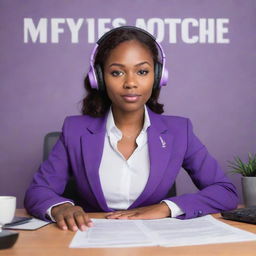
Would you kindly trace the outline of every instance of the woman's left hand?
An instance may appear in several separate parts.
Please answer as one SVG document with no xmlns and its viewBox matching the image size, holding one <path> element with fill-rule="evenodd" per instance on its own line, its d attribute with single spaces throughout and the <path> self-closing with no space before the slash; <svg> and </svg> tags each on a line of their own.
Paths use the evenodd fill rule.
<svg viewBox="0 0 256 256">
<path fill-rule="evenodd" d="M 171 215 L 171 211 L 166 203 L 162 202 L 163 203 L 156 204 L 149 206 L 137 208 L 129 210 L 124 210 L 112 212 L 107 214 L 106 217 L 108 219 L 158 219 L 168 217 L 172 216 Z"/>
</svg>

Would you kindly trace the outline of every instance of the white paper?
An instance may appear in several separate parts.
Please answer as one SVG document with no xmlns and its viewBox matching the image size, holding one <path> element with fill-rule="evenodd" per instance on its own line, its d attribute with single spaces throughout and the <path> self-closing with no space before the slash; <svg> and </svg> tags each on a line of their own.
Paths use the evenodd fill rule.
<svg viewBox="0 0 256 256">
<path fill-rule="evenodd" d="M 31 220 L 23 224 L 20 224 L 14 225 L 10 227 L 4 228 L 7 229 L 24 230 L 35 230 L 44 226 L 50 223 L 51 222 L 47 222 L 36 218 L 32 218 Z"/>
<path fill-rule="evenodd" d="M 137 223 L 141 221 L 120 220 L 94 219 L 92 219 L 94 226 L 86 231 L 77 231 L 74 237 L 70 246 L 72 248 L 103 247 L 125 247 L 148 246 L 153 246 L 156 244 L 151 241 L 151 237 L 141 229 Z"/>
<path fill-rule="evenodd" d="M 99 219 L 93 219 L 94 226 L 85 231 L 77 231 L 70 244 L 69 248 L 86 248 L 91 247 L 95 248 L 104 247 L 126 247 L 149 246 L 165 246 L 169 247 L 195 245 L 233 242 L 252 241 L 256 241 L 256 234 L 251 233 L 231 226 L 220 221 L 209 215 L 201 217 L 187 220 L 181 220 L 173 218 L 169 218 L 153 220 L 121 220 Z"/>
<path fill-rule="evenodd" d="M 234 227 L 224 223 L 209 215 L 203 217 L 186 220 L 181 220 L 172 218 L 168 219 L 153 220 L 147 221 L 143 221 L 143 223 L 148 230 L 148 232 L 152 232 L 156 236 L 158 237 L 159 245 L 164 246 L 170 247 L 181 246 L 198 245 L 207 244 L 224 243 L 233 242 L 252 241 L 256 241 L 256 234 L 251 233 Z"/>
</svg>

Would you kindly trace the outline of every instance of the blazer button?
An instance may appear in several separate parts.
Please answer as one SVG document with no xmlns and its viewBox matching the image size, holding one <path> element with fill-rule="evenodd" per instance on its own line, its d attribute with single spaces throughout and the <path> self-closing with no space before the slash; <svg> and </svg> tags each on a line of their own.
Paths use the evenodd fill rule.
<svg viewBox="0 0 256 256">
<path fill-rule="evenodd" d="M 198 212 L 199 217 L 200 216 L 204 213 L 200 210 Z"/>
</svg>

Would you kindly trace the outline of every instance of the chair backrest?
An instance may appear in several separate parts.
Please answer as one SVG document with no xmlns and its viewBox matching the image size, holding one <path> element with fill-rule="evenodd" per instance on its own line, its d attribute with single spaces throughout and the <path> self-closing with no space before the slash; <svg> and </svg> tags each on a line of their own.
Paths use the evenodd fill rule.
<svg viewBox="0 0 256 256">
<path fill-rule="evenodd" d="M 43 160 L 46 160 L 49 154 L 53 147 L 56 143 L 61 133 L 59 132 L 50 132 L 45 136 L 44 141 Z M 78 192 L 77 194 L 75 179 L 71 176 L 67 184 L 64 192 L 62 196 L 68 198 L 78 201 L 79 199 Z M 167 194 L 167 198 L 168 197 L 176 196 L 176 184 L 174 183 L 172 187 L 170 189 Z"/>
<path fill-rule="evenodd" d="M 56 143 L 60 136 L 61 132 L 50 132 L 44 137 L 43 156 L 43 160 L 45 161 L 48 157 L 48 156 L 51 151 L 53 147 Z M 64 192 L 62 195 L 63 197 L 71 199 L 78 203 L 79 199 L 79 195 L 78 194 L 75 180 L 73 176 L 72 175 L 69 179 L 64 191 Z"/>
<path fill-rule="evenodd" d="M 44 139 L 43 154 L 43 161 L 45 161 L 48 157 L 49 154 L 53 147 L 56 143 L 58 139 L 59 138 L 61 133 L 59 132 L 51 132 L 47 134 Z"/>
</svg>

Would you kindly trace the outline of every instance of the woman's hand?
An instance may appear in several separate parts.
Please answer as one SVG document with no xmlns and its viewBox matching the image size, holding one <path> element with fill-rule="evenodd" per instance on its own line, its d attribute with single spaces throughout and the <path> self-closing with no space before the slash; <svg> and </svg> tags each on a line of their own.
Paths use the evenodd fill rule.
<svg viewBox="0 0 256 256">
<path fill-rule="evenodd" d="M 106 217 L 108 219 L 158 219 L 167 217 L 171 216 L 171 211 L 166 203 L 162 202 L 163 203 L 156 204 L 149 206 L 137 208 L 130 210 L 117 211 L 107 214 Z"/>
<path fill-rule="evenodd" d="M 93 224 L 89 217 L 83 210 L 80 206 L 73 206 L 73 205 L 69 203 L 66 203 L 52 207 L 51 213 L 57 224 L 60 229 L 65 230 L 69 229 L 69 230 L 73 231 L 77 231 L 79 227 L 80 231 L 83 231 L 87 230 L 87 228 L 92 226 Z"/>
</svg>

